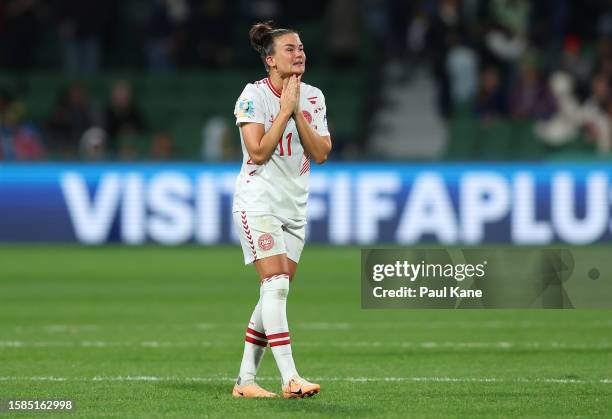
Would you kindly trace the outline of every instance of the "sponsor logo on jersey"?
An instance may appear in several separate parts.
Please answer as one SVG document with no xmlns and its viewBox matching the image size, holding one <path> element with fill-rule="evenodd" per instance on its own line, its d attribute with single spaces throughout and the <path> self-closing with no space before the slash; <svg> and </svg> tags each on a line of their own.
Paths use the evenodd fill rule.
<svg viewBox="0 0 612 419">
<path fill-rule="evenodd" d="M 312 117 L 310 113 L 308 111 L 304 110 L 302 112 L 305 118 L 310 125 L 312 122 Z"/>
<path fill-rule="evenodd" d="M 263 233 L 258 239 L 258 245 L 261 250 L 266 251 L 267 251 L 273 248 L 274 244 L 274 240 L 270 233 Z"/>
<path fill-rule="evenodd" d="M 237 117 L 254 117 L 255 115 L 254 109 L 254 105 L 252 100 L 244 99 L 240 99 L 238 103 L 237 110 Z"/>
</svg>

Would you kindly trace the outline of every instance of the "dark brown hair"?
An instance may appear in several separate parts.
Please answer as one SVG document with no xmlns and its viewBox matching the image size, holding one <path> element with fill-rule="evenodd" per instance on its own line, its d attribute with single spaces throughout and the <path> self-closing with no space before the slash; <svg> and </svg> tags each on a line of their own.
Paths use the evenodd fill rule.
<svg viewBox="0 0 612 419">
<path fill-rule="evenodd" d="M 279 28 L 274 28 L 272 21 L 258 22 L 252 26 L 249 33 L 250 42 L 252 46 L 260 55 L 266 69 L 269 70 L 266 60 L 267 56 L 272 54 L 274 50 L 274 40 L 278 37 L 286 34 L 297 33 L 296 30 Z"/>
</svg>

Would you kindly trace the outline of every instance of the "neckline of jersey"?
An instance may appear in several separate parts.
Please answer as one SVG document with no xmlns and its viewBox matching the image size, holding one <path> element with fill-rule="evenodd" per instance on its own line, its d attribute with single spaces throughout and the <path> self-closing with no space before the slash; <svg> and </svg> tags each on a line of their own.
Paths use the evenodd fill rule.
<svg viewBox="0 0 612 419">
<path fill-rule="evenodd" d="M 279 98 L 281 97 L 281 93 L 279 92 L 275 89 L 269 76 L 264 80 L 274 95 L 278 97 Z"/>
</svg>

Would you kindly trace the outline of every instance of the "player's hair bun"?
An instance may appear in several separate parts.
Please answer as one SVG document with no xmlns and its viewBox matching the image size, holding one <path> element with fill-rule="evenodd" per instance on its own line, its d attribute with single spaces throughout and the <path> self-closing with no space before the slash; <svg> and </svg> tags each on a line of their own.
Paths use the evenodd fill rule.
<svg viewBox="0 0 612 419">
<path fill-rule="evenodd" d="M 269 70 L 268 64 L 266 62 L 266 57 L 274 52 L 274 44 L 275 38 L 290 33 L 298 33 L 291 29 L 274 28 L 272 21 L 258 22 L 252 26 L 249 32 L 250 42 L 253 48 L 258 52 L 267 71 Z"/>
<path fill-rule="evenodd" d="M 266 21 L 257 23 L 252 26 L 249 32 L 250 41 L 252 46 L 257 52 L 262 53 L 266 50 L 266 46 L 270 44 L 272 32 L 274 29 L 272 25 L 272 21 Z"/>
</svg>

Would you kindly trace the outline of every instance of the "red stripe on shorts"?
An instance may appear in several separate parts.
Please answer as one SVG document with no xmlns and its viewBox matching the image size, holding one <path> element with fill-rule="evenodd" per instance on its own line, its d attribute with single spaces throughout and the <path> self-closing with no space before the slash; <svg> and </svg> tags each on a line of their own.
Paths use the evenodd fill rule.
<svg viewBox="0 0 612 419">
<path fill-rule="evenodd" d="M 246 238 L 248 242 L 254 258 L 256 261 L 257 257 L 257 256 L 254 244 L 248 223 L 246 214 L 245 210 L 241 212 L 241 217 L 242 225 Z"/>
</svg>

